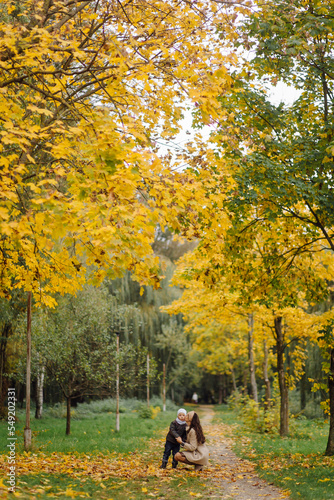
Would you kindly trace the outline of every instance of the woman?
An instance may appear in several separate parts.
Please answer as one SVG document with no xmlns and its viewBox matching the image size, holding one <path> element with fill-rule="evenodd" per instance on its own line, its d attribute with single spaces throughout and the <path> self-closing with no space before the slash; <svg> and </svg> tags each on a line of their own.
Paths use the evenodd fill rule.
<svg viewBox="0 0 334 500">
<path fill-rule="evenodd" d="M 188 426 L 187 431 L 187 441 L 183 442 L 180 436 L 177 440 L 184 448 L 184 451 L 176 453 L 174 458 L 175 460 L 189 464 L 195 465 L 195 470 L 201 470 L 203 466 L 208 464 L 209 451 L 205 443 L 205 439 L 199 418 L 196 412 L 192 411 L 186 415 L 186 422 Z"/>
</svg>

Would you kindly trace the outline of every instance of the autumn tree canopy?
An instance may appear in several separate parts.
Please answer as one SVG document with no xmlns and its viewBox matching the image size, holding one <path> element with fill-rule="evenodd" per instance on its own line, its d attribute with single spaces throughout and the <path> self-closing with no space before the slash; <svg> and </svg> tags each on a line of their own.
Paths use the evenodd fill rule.
<svg viewBox="0 0 334 500">
<path fill-rule="evenodd" d="M 25 0 L 3 2 L 0 11 L 1 44 L 0 48 L 1 170 L 1 295 L 6 296 L 13 287 L 32 290 L 37 301 L 53 306 L 52 292 L 73 292 L 88 277 L 99 283 L 107 270 L 113 277 L 130 268 L 140 282 L 157 282 L 158 262 L 152 255 L 151 245 L 156 224 L 165 214 L 169 202 L 155 204 L 155 197 L 166 190 L 166 182 L 174 180 L 177 188 L 179 175 L 172 175 L 167 164 L 158 158 L 156 144 L 157 137 L 170 138 L 177 132 L 185 104 L 195 100 L 205 120 L 218 109 L 213 96 L 222 92 L 227 85 L 224 61 L 211 34 L 222 13 L 223 7 L 215 2 L 198 2 L 194 5 L 187 2 L 103 1 L 49 1 Z M 190 196 L 186 191 L 180 198 Z"/>
</svg>

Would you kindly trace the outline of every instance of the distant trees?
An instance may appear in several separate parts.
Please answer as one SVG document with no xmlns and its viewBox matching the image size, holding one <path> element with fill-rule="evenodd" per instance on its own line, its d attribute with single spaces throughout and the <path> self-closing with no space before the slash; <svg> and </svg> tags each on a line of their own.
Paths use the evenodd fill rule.
<svg viewBox="0 0 334 500">
<path fill-rule="evenodd" d="M 86 396 L 107 395 L 112 380 L 111 375 L 113 369 L 113 354 L 115 350 L 115 341 L 112 341 L 108 315 L 109 311 L 105 290 L 90 287 L 79 293 L 77 297 L 66 297 L 59 300 L 59 305 L 55 313 L 50 314 L 44 330 L 35 344 L 39 356 L 43 361 L 48 372 L 54 383 L 58 384 L 67 403 L 67 419 L 66 434 L 70 433 L 71 400 Z"/>
<path fill-rule="evenodd" d="M 67 418 L 66 433 L 70 434 L 71 420 L 71 403 L 78 399 L 115 396 L 116 364 L 116 329 L 112 326 L 117 320 L 116 310 L 111 307 L 112 297 L 105 286 L 98 288 L 87 286 L 75 296 L 60 297 L 56 312 L 42 311 L 34 318 L 32 325 L 33 350 L 32 377 L 36 384 L 36 417 L 41 418 L 43 386 L 43 380 L 45 375 L 46 387 L 59 387 L 67 407 Z M 139 342 L 135 344 L 125 342 L 123 335 L 118 361 L 120 368 L 120 395 L 136 396 L 138 391 L 146 386 L 146 357 L 147 351 Z M 21 357 L 18 365 L 11 375 L 18 380 L 25 381 L 25 359 Z M 152 359 L 151 368 L 151 377 L 153 381 L 156 374 L 156 362 Z"/>
<path fill-rule="evenodd" d="M 150 353 L 150 371 L 151 389 L 154 394 L 159 394 L 161 381 L 159 381 L 163 363 L 167 364 L 167 385 L 170 397 L 172 387 L 177 398 L 181 397 L 189 379 L 195 383 L 199 373 L 196 367 L 196 362 L 188 359 L 191 345 L 183 329 L 182 317 L 171 318 L 160 310 L 160 306 L 180 296 L 180 291 L 175 287 L 169 286 L 168 278 L 163 280 L 161 289 L 157 290 L 147 286 L 141 296 L 139 284 L 131 279 L 131 275 L 127 274 L 122 278 L 115 280 L 107 280 L 99 287 L 85 285 L 82 291 L 78 291 L 76 296 L 67 295 L 57 297 L 58 306 L 54 311 L 41 308 L 34 313 L 32 323 L 32 378 L 35 390 L 32 394 L 36 399 L 36 418 L 42 417 L 43 393 L 49 401 L 51 394 L 61 390 L 58 399 L 67 401 L 67 432 L 70 432 L 70 407 L 75 400 L 115 396 L 116 386 L 116 331 L 120 332 L 120 351 L 118 360 L 120 368 L 120 395 L 132 397 L 143 397 L 146 390 L 146 356 Z M 16 357 L 8 356 L 10 370 L 4 375 L 25 384 L 25 316 L 23 303 L 23 311 L 13 334 L 17 349 Z M 167 278 L 172 275 L 173 264 L 165 258 L 165 271 Z M 183 371 L 186 365 L 190 371 Z"/>
</svg>

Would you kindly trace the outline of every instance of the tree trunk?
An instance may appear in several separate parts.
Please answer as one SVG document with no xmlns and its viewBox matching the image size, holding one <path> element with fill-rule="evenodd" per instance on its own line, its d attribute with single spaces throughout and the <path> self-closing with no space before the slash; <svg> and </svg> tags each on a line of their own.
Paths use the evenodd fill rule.
<svg viewBox="0 0 334 500">
<path fill-rule="evenodd" d="M 39 364 L 36 383 L 36 405 L 35 418 L 37 419 L 41 419 L 42 417 L 43 405 L 43 392 L 45 368 L 43 365 Z"/>
<path fill-rule="evenodd" d="M 223 402 L 223 375 L 221 374 L 218 375 L 219 379 L 218 388 L 219 388 L 218 393 L 218 404 L 220 404 L 220 406 Z"/>
<path fill-rule="evenodd" d="M 149 409 L 150 403 L 150 357 L 148 353 L 147 356 L 147 405 Z"/>
<path fill-rule="evenodd" d="M 301 378 L 300 383 L 300 406 L 302 412 L 305 409 L 306 405 L 306 373 L 304 372 Z"/>
<path fill-rule="evenodd" d="M 264 355 L 263 370 L 265 386 L 265 400 L 264 405 L 265 411 L 269 409 L 270 405 L 271 393 L 270 382 L 268 376 L 268 349 L 265 337 L 263 341 Z"/>
<path fill-rule="evenodd" d="M 248 340 L 249 362 L 250 377 L 251 389 L 251 393 L 252 397 L 257 404 L 258 402 L 258 397 L 256 379 L 255 371 L 254 354 L 254 340 L 253 336 L 254 326 L 254 319 L 253 314 L 248 314 Z"/>
<path fill-rule="evenodd" d="M 274 321 L 276 337 L 277 349 L 277 366 L 279 382 L 280 398 L 280 436 L 287 436 L 289 433 L 289 424 L 288 401 L 288 389 L 285 376 L 284 365 L 284 338 L 282 328 L 282 317 L 276 317 Z"/>
<path fill-rule="evenodd" d="M 31 312 L 32 292 L 28 292 L 27 311 L 27 355 L 26 378 L 26 425 L 24 429 L 24 446 L 25 450 L 29 450 L 31 446 L 31 439 L 30 416 L 30 407 L 31 379 Z"/>
<path fill-rule="evenodd" d="M 237 392 L 237 388 L 235 374 L 234 369 L 232 364 L 231 367 L 231 372 L 232 380 L 233 392 Z"/>
<path fill-rule="evenodd" d="M 249 371 L 246 366 L 243 371 L 243 395 L 246 396 L 248 395 L 248 385 L 247 387 L 248 381 L 248 375 Z"/>
<path fill-rule="evenodd" d="M 331 348 L 330 357 L 330 372 L 328 378 L 329 393 L 330 409 L 330 424 L 328 440 L 326 449 L 325 454 L 327 456 L 334 456 L 334 348 Z"/>
<path fill-rule="evenodd" d="M 71 416 L 71 397 L 67 397 L 67 405 L 66 422 L 66 435 L 68 435 L 70 434 Z"/>
<path fill-rule="evenodd" d="M 6 355 L 7 351 L 8 339 L 12 333 L 12 323 L 5 322 L 1 333 L 0 344 L 0 408 L 2 408 L 4 404 L 4 401 L 7 396 L 7 386 L 4 380 L 6 380 L 3 376 L 4 372 L 6 372 Z"/>
<path fill-rule="evenodd" d="M 227 375 L 225 374 L 223 374 L 223 393 L 222 395 L 223 403 L 227 402 L 226 401 L 226 399 L 228 395 L 227 377 Z"/>
</svg>

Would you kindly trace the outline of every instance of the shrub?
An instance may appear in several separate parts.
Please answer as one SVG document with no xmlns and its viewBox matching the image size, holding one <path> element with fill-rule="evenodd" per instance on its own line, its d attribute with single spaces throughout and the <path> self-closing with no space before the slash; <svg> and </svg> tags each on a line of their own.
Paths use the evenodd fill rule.
<svg viewBox="0 0 334 500">
<path fill-rule="evenodd" d="M 139 411 L 139 415 L 141 418 L 145 418 L 148 419 L 152 418 L 152 408 L 150 405 L 149 407 L 144 403 L 143 402 L 140 406 Z"/>
<path fill-rule="evenodd" d="M 141 418 L 152 419 L 156 418 L 156 417 L 161 410 L 159 406 L 153 407 L 154 406 L 149 406 L 149 408 L 146 404 L 142 403 L 139 409 L 139 415 Z"/>
<path fill-rule="evenodd" d="M 159 406 L 162 411 L 163 409 L 163 402 L 162 397 L 154 395 L 150 400 L 150 404 L 155 407 L 158 406 Z M 169 399 L 166 399 L 166 410 L 168 411 L 172 410 L 176 410 L 179 408 L 174 402 Z"/>
<path fill-rule="evenodd" d="M 161 409 L 159 406 L 153 407 L 152 405 L 152 417 L 151 417 L 152 419 L 157 418 L 155 417 L 159 414 L 157 413 L 160 413 Z"/>
<path fill-rule="evenodd" d="M 56 403 L 54 406 L 47 409 L 46 412 L 49 416 L 56 418 L 65 418 L 67 413 L 67 409 L 65 404 L 63 403 Z M 76 417 L 76 413 L 75 409 L 71 408 L 71 417 L 75 418 Z"/>
<path fill-rule="evenodd" d="M 104 413 L 116 413 L 116 399 L 112 398 L 107 398 L 109 399 L 90 401 L 92 402 L 79 403 L 76 407 L 71 409 L 71 417 L 75 419 L 82 419 L 95 417 L 93 415 Z M 134 398 L 120 399 L 120 405 L 119 409 L 120 413 L 133 412 L 138 411 L 140 416 L 143 418 L 156 418 L 157 414 L 163 409 L 162 398 L 155 396 L 151 398 L 150 410 L 147 408 L 147 404 Z M 66 405 L 63 403 L 57 403 L 52 407 L 46 408 L 45 413 L 46 415 L 57 418 L 66 418 Z M 175 404 L 169 400 L 166 401 L 166 406 L 169 410 L 173 410 L 177 408 Z"/>
<path fill-rule="evenodd" d="M 97 414 L 103 413 L 116 412 L 116 400 L 112 398 L 108 398 L 108 399 L 92 401 L 88 403 L 79 403 L 76 407 L 71 409 L 71 417 L 78 419 L 90 418 Z M 57 418 L 64 418 L 66 415 L 66 405 L 63 403 L 57 403 L 52 407 L 48 407 L 45 411 L 47 415 Z M 138 405 L 138 400 L 134 398 L 130 399 L 120 399 L 120 406 L 119 410 L 121 414 L 136 409 Z"/>
<path fill-rule="evenodd" d="M 257 403 L 248 396 L 243 396 L 238 393 L 234 393 L 229 399 L 229 407 L 235 410 L 240 415 L 244 425 L 251 431 L 263 433 L 278 433 L 279 415 L 279 406 L 276 400 L 270 400 L 270 407 L 266 409 L 262 401 L 261 403 Z"/>
</svg>

